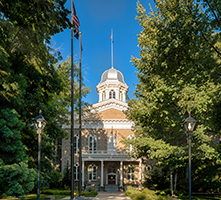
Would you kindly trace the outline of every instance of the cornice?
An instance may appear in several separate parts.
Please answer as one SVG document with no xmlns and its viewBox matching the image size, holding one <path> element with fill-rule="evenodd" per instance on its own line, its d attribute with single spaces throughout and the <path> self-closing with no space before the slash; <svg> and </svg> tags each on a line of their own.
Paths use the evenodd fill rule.
<svg viewBox="0 0 221 200">
<path fill-rule="evenodd" d="M 107 110 L 111 108 L 118 109 L 116 110 L 124 111 L 128 109 L 128 104 L 119 100 L 113 99 L 109 99 L 107 100 L 106 100 L 93 104 L 91 108 L 91 112 L 93 113 L 97 113 L 102 111 Z"/>
<path fill-rule="evenodd" d="M 86 119 L 82 119 L 82 129 L 132 129 L 134 126 L 134 122 L 130 120 L 126 119 L 100 119 L 92 118 L 88 118 Z M 78 121 L 75 121 L 74 126 L 75 129 L 77 129 L 79 128 L 79 124 Z M 62 128 L 65 129 L 69 129 L 71 128 L 70 125 L 63 125 Z"/>
</svg>

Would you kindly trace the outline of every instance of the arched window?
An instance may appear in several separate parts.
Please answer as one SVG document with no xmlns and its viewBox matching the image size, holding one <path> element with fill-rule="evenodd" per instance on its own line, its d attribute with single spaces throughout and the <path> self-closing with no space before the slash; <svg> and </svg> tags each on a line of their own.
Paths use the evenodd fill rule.
<svg viewBox="0 0 221 200">
<path fill-rule="evenodd" d="M 133 149 L 133 145 L 131 143 L 128 148 L 128 152 L 131 153 L 132 153 Z M 130 135 L 126 138 L 129 140 L 130 140 L 134 139 L 134 135 Z"/>
<path fill-rule="evenodd" d="M 79 137 L 80 136 L 76 135 L 74 137 L 74 154 L 77 154 L 79 150 L 79 147 L 78 149 L 79 145 Z"/>
<path fill-rule="evenodd" d="M 89 148 L 89 152 L 92 153 L 96 153 L 97 149 L 97 139 L 95 135 L 90 135 L 89 138 L 89 142 L 88 140 L 89 145 L 88 143 Z"/>
<path fill-rule="evenodd" d="M 97 178 L 97 166 L 95 164 L 91 164 L 90 166 L 89 164 L 88 171 L 88 180 L 96 180 Z"/>
<path fill-rule="evenodd" d="M 106 94 L 104 90 L 102 93 L 102 100 L 106 100 Z"/>
<path fill-rule="evenodd" d="M 135 180 L 135 173 L 134 166 L 130 164 L 129 166 L 128 164 L 127 171 L 127 179 L 128 181 L 132 181 Z"/>
<path fill-rule="evenodd" d="M 120 90 L 119 95 L 119 100 L 123 101 L 123 94 Z"/>
<path fill-rule="evenodd" d="M 115 134 L 110 134 L 108 137 L 108 150 L 111 151 L 116 151 L 117 145 L 117 139 Z"/>
<path fill-rule="evenodd" d="M 115 91 L 113 90 L 112 89 L 109 93 L 109 97 L 110 99 L 113 98 L 115 99 Z"/>
<path fill-rule="evenodd" d="M 74 180 L 79 180 L 79 168 L 78 164 L 74 164 Z"/>
<path fill-rule="evenodd" d="M 147 165 L 144 166 L 143 171 L 143 175 L 146 177 L 144 178 L 151 179 L 151 173 L 152 167 L 151 166 L 147 164 Z"/>
</svg>

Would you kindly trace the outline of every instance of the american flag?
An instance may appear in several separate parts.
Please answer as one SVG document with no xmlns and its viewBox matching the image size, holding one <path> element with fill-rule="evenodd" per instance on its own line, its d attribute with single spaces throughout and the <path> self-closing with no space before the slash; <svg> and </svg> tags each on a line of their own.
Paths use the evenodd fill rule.
<svg viewBox="0 0 221 200">
<path fill-rule="evenodd" d="M 80 25 L 79 20 L 77 16 L 74 4 L 73 2 L 73 13 L 72 11 L 73 14 L 72 19 L 72 23 L 75 25 L 74 30 L 74 35 L 78 40 L 79 36 L 79 27 Z"/>
</svg>

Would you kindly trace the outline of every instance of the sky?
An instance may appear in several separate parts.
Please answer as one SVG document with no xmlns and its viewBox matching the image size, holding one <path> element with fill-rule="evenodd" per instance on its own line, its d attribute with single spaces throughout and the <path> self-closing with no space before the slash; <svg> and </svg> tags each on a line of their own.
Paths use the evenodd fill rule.
<svg viewBox="0 0 221 200">
<path fill-rule="evenodd" d="M 111 29 L 113 29 L 113 66 L 123 74 L 125 83 L 130 87 L 127 94 L 129 98 L 134 98 L 135 84 L 138 84 L 138 79 L 136 75 L 136 69 L 131 62 L 131 56 L 139 57 L 140 51 L 138 44 L 137 36 L 143 28 L 139 26 L 139 22 L 134 18 L 138 15 L 136 11 L 137 5 L 137 0 L 74 0 L 75 9 L 80 22 L 80 31 L 82 34 L 82 44 L 83 48 L 82 57 L 82 73 L 86 86 L 91 88 L 92 91 L 83 100 L 91 104 L 98 103 L 98 95 L 96 89 L 96 87 L 101 80 L 103 72 L 111 68 Z M 71 55 L 71 30 L 68 29 L 63 32 L 53 36 L 51 41 L 52 45 L 60 51 L 64 61 Z M 74 37 L 74 62 L 79 62 L 79 41 Z M 150 6 L 154 7 L 153 0 L 140 0 L 140 2 L 145 7 L 147 14 L 150 10 Z M 66 4 L 67 9 L 71 10 L 71 0 L 68 0 Z M 71 14 L 68 18 L 71 19 Z"/>
</svg>

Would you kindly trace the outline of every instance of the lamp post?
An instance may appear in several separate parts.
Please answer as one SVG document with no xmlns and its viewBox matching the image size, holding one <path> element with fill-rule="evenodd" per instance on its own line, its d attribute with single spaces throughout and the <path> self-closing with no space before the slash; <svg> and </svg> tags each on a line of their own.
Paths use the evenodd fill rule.
<svg viewBox="0 0 221 200">
<path fill-rule="evenodd" d="M 192 118 L 190 113 L 189 112 L 189 117 L 185 120 L 183 124 L 185 129 L 188 134 L 189 151 L 189 200 L 191 200 L 191 137 L 195 126 L 197 121 L 193 118 Z"/>
<path fill-rule="evenodd" d="M 33 119 L 35 127 L 37 131 L 38 137 L 38 174 L 37 191 L 37 200 L 40 200 L 40 165 L 41 149 L 41 136 L 43 133 L 43 131 L 47 122 L 42 115 L 42 111 L 40 109 L 39 114 L 39 115 Z"/>
</svg>

